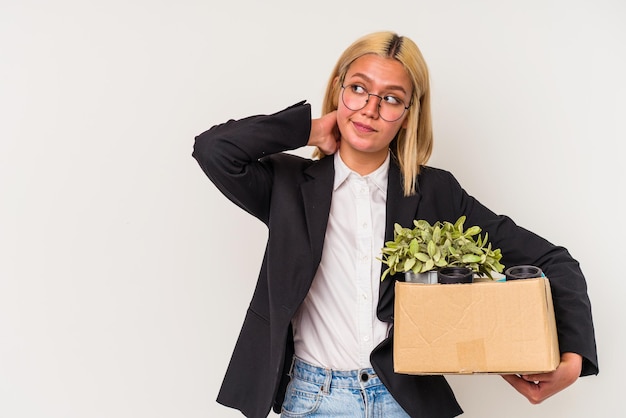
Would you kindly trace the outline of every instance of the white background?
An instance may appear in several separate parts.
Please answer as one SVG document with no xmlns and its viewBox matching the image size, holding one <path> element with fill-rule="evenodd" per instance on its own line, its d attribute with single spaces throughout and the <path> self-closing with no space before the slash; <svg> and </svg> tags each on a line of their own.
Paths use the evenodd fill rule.
<svg viewBox="0 0 626 418">
<path fill-rule="evenodd" d="M 263 225 L 221 197 L 190 156 L 195 135 L 226 119 L 276 111 L 307 98 L 318 117 L 325 83 L 340 53 L 357 37 L 375 30 L 391 29 L 416 41 L 428 62 L 432 77 L 435 149 L 431 164 L 452 171 L 466 189 L 494 211 L 512 216 L 518 223 L 567 248 L 579 260 L 587 276 L 596 327 L 601 375 L 580 379 L 573 387 L 534 407 L 497 376 L 470 376 L 449 378 L 468 417 L 613 417 L 621 415 L 625 308 L 624 297 L 624 151 L 626 4 L 620 0 L 523 0 L 289 1 L 136 0 L 80 1 L 0 0 L 0 418 L 168 417 L 236 417 L 241 415 L 214 402 L 252 292 L 267 235 Z"/>
</svg>

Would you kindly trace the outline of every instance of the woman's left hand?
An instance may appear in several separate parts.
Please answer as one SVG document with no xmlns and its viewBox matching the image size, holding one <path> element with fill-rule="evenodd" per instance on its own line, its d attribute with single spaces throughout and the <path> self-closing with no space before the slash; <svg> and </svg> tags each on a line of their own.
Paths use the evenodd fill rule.
<svg viewBox="0 0 626 418">
<path fill-rule="evenodd" d="M 580 375 L 582 367 L 582 358 L 579 354 L 568 352 L 562 354 L 560 364 L 554 372 L 526 375 L 503 375 L 504 379 L 523 395 L 533 404 L 538 404 L 574 383 Z"/>
</svg>

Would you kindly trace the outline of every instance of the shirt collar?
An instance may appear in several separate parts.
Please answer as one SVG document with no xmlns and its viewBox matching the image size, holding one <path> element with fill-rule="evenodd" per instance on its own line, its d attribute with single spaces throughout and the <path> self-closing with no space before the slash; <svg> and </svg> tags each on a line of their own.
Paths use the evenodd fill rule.
<svg viewBox="0 0 626 418">
<path fill-rule="evenodd" d="M 386 195 L 388 180 L 388 174 L 390 162 L 390 154 L 389 152 L 383 164 L 374 171 L 366 176 L 362 176 L 352 170 L 345 164 L 341 158 L 339 151 L 334 154 L 334 160 L 335 176 L 334 180 L 333 191 L 337 190 L 338 187 L 342 185 L 351 174 L 367 179 Z"/>
</svg>

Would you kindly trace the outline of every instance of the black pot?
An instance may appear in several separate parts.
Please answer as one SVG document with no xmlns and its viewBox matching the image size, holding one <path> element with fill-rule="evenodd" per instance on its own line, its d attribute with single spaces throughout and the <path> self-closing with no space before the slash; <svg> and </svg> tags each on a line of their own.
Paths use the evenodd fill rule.
<svg viewBox="0 0 626 418">
<path fill-rule="evenodd" d="M 513 280 L 532 278 L 538 278 L 543 276 L 542 270 L 538 267 L 530 265 L 522 265 L 518 266 L 514 266 L 509 268 L 505 271 L 506 281 Z"/>
<path fill-rule="evenodd" d="M 437 274 L 439 283 L 444 284 L 471 283 L 473 282 L 474 272 L 470 268 L 464 267 L 446 267 L 439 270 Z"/>
</svg>

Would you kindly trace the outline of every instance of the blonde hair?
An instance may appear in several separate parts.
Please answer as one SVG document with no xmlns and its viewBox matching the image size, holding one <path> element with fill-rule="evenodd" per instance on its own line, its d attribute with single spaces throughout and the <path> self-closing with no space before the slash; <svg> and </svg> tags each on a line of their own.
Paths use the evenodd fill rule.
<svg viewBox="0 0 626 418">
<path fill-rule="evenodd" d="M 351 64 L 360 57 L 367 54 L 373 54 L 386 58 L 392 58 L 400 62 L 408 73 L 413 85 L 413 93 L 411 99 L 411 104 L 408 110 L 406 129 L 400 128 L 392 144 L 392 152 L 397 159 L 403 178 L 404 196 L 415 195 L 417 179 L 422 165 L 426 164 L 431 155 L 433 142 L 430 102 L 429 76 L 427 66 L 417 45 L 410 38 L 399 36 L 392 32 L 376 32 L 364 36 L 357 40 L 344 51 L 332 72 L 327 85 L 322 107 L 322 115 L 337 110 L 341 84 Z M 320 149 L 316 149 L 313 156 L 319 158 L 324 156 Z"/>
</svg>

